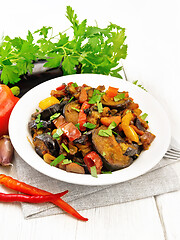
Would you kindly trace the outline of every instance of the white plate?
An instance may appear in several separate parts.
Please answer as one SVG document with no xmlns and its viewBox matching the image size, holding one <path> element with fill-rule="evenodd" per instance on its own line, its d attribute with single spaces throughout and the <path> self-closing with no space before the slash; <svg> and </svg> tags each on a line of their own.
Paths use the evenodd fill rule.
<svg viewBox="0 0 180 240">
<path fill-rule="evenodd" d="M 28 163 L 32 167 L 42 173 L 56 179 L 74 184 L 87 185 L 104 185 L 120 183 L 137 177 L 145 173 L 155 166 L 162 158 L 170 143 L 170 124 L 167 115 L 159 103 L 151 95 L 135 85 L 129 82 L 108 76 L 91 74 L 78 74 L 74 75 L 69 75 L 50 80 L 39 85 L 32 89 L 23 96 L 16 105 L 12 112 L 9 123 L 9 132 L 12 143 L 15 149 L 22 159 Z M 102 174 L 95 178 L 90 175 L 84 174 L 86 175 L 80 174 L 70 173 L 49 165 L 42 160 L 37 154 L 28 140 L 27 137 L 32 138 L 27 127 L 32 113 L 35 112 L 39 102 L 43 99 L 50 96 L 51 90 L 59 86 L 63 83 L 67 83 L 70 82 L 76 82 L 79 86 L 85 83 L 96 88 L 99 85 L 105 85 L 106 89 L 109 86 L 118 87 L 120 91 L 128 91 L 130 96 L 139 104 L 140 108 L 143 112 L 148 114 L 148 119 L 151 132 L 157 136 L 151 145 L 149 150 L 142 152 L 139 158 L 133 162 L 133 164 L 124 169 L 116 171 L 111 174 Z"/>
</svg>

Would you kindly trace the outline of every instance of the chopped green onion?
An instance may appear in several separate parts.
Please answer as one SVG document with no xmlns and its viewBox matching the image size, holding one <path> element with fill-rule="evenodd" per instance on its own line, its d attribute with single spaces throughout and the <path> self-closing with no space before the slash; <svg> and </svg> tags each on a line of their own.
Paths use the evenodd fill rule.
<svg viewBox="0 0 180 240">
<path fill-rule="evenodd" d="M 94 129 L 96 126 L 96 125 L 89 122 L 87 122 L 83 124 L 83 126 L 90 129 Z"/>
<path fill-rule="evenodd" d="M 109 125 L 108 129 L 112 129 L 116 127 L 117 125 L 114 121 Z"/>
<path fill-rule="evenodd" d="M 125 93 L 121 93 L 119 94 L 114 97 L 114 101 L 116 102 L 121 100 L 125 98 Z"/>
<path fill-rule="evenodd" d="M 80 112 L 80 109 L 74 108 L 76 107 L 71 107 L 72 109 L 78 112 Z"/>
<path fill-rule="evenodd" d="M 114 131 L 112 131 L 113 134 L 117 135 L 119 134 Z"/>
<path fill-rule="evenodd" d="M 80 129 L 80 124 L 78 123 L 74 125 L 78 128 L 79 131 Z"/>
<path fill-rule="evenodd" d="M 100 129 L 98 133 L 99 136 L 102 136 L 107 137 L 112 136 L 112 130 L 110 129 L 105 130 L 101 129 Z"/>
<path fill-rule="evenodd" d="M 64 100 L 64 96 L 63 99 L 62 97 L 59 103 L 60 103 Z"/>
<path fill-rule="evenodd" d="M 40 121 L 37 125 L 37 129 L 42 128 L 43 127 L 43 123 L 41 122 Z"/>
<path fill-rule="evenodd" d="M 78 85 L 75 81 L 75 83 L 72 83 L 72 85 L 74 88 L 78 87 Z"/>
<path fill-rule="evenodd" d="M 97 178 L 98 176 L 97 175 L 97 171 L 96 166 L 93 166 L 89 169 L 92 169 L 90 171 L 92 176 Z"/>
<path fill-rule="evenodd" d="M 106 153 L 104 152 L 103 151 L 102 156 L 106 156 Z"/>
<path fill-rule="evenodd" d="M 68 154 L 70 151 L 64 143 L 62 143 L 61 146 L 65 149 Z"/>
<path fill-rule="evenodd" d="M 59 156 L 50 163 L 51 166 L 55 166 L 59 163 L 64 159 L 65 159 L 65 156 L 62 154 Z"/>
<path fill-rule="evenodd" d="M 55 113 L 54 115 L 50 116 L 50 121 L 51 121 L 59 117 L 60 115 L 60 113 Z"/>
<path fill-rule="evenodd" d="M 64 165 L 72 163 L 72 161 L 67 159 L 64 159 L 62 163 L 62 165 Z"/>
<path fill-rule="evenodd" d="M 84 165 L 78 162 L 73 162 L 81 166 Z"/>
<path fill-rule="evenodd" d="M 140 116 L 142 120 L 145 120 L 148 115 L 149 114 L 145 113 L 144 114 Z"/>
<path fill-rule="evenodd" d="M 112 174 L 112 172 L 110 171 L 101 171 L 102 174 Z"/>
<path fill-rule="evenodd" d="M 82 134 L 86 134 L 88 132 L 86 131 Z"/>
<path fill-rule="evenodd" d="M 38 123 L 40 122 L 41 114 L 38 114 L 36 119 L 35 122 Z"/>
<path fill-rule="evenodd" d="M 47 132 L 47 134 L 51 136 L 51 132 Z"/>
<path fill-rule="evenodd" d="M 74 97 L 75 96 L 71 97 L 71 98 L 68 102 L 68 103 L 71 102 Z"/>
<path fill-rule="evenodd" d="M 102 103 L 98 101 L 97 104 L 99 114 L 100 113 L 104 112 L 103 111 L 103 107 Z"/>
<path fill-rule="evenodd" d="M 60 128 L 59 127 L 53 135 L 53 138 L 59 140 L 60 140 L 60 136 L 64 133 L 62 129 Z"/>
</svg>

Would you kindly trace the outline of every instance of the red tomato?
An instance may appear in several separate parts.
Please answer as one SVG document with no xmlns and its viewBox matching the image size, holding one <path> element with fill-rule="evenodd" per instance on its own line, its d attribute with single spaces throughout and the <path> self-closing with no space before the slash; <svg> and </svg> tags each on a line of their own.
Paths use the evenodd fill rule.
<svg viewBox="0 0 180 240">
<path fill-rule="evenodd" d="M 73 141 L 81 136 L 81 133 L 78 129 L 74 124 L 70 122 L 70 123 L 65 124 L 62 128 L 62 131 L 63 129 L 65 135 L 69 138 L 70 141 Z"/>
<path fill-rule="evenodd" d="M 64 117 L 62 115 L 60 116 L 56 119 L 53 122 L 56 127 L 57 128 L 61 127 L 61 128 L 66 136 L 68 137 L 70 141 L 73 141 L 81 136 L 81 133 L 76 126 L 72 123 L 68 123 L 66 122 Z"/>
</svg>

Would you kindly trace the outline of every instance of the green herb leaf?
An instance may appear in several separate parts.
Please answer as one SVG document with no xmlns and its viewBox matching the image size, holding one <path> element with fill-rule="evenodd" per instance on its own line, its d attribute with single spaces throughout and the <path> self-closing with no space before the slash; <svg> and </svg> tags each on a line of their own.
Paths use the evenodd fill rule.
<svg viewBox="0 0 180 240">
<path fill-rule="evenodd" d="M 78 128 L 79 131 L 80 129 L 80 124 L 78 123 L 74 125 Z"/>
<path fill-rule="evenodd" d="M 40 121 L 37 125 L 37 129 L 39 129 L 43 127 L 43 123 Z"/>
<path fill-rule="evenodd" d="M 68 154 L 70 151 L 67 146 L 63 143 L 60 145 L 65 149 Z"/>
<path fill-rule="evenodd" d="M 75 83 L 72 83 L 72 85 L 74 88 L 78 87 L 78 85 L 75 81 Z"/>
<path fill-rule="evenodd" d="M 147 118 L 148 114 L 146 113 L 144 113 L 144 114 L 140 116 L 142 120 L 145 120 Z"/>
<path fill-rule="evenodd" d="M 44 67 L 51 68 L 61 67 L 64 75 L 71 74 L 75 74 L 78 70 L 82 73 L 92 73 L 110 75 L 122 78 L 119 72 L 123 69 L 119 64 L 121 59 L 125 59 L 127 55 L 127 44 L 125 44 L 126 35 L 125 34 L 125 29 L 115 24 L 111 23 L 106 27 L 102 29 L 102 28 L 95 26 L 87 26 L 87 18 L 80 22 L 77 15 L 70 5 L 66 7 L 66 17 L 70 22 L 70 26 L 73 31 L 73 35 L 68 36 L 63 30 L 56 35 L 53 36 L 53 29 L 49 26 L 44 26 L 33 33 L 29 31 L 24 39 L 20 37 L 16 37 L 12 39 L 8 36 L 5 36 L 2 41 L 0 47 L 1 59 L 0 57 L 1 81 L 5 84 L 9 83 L 14 84 L 21 80 L 21 75 L 32 72 L 35 62 L 40 59 L 46 60 Z M 96 96 L 92 104 L 100 102 L 100 96 Z"/>
<path fill-rule="evenodd" d="M 60 140 L 60 136 L 64 133 L 62 129 L 60 128 L 59 127 L 53 135 L 53 138 L 59 140 Z"/>
<path fill-rule="evenodd" d="M 104 112 L 103 111 L 103 107 L 102 103 L 98 101 L 97 104 L 99 114 L 100 113 Z"/>
<path fill-rule="evenodd" d="M 83 126 L 90 129 L 94 129 L 96 126 L 96 125 L 89 122 L 87 122 L 83 124 Z"/>
<path fill-rule="evenodd" d="M 95 89 L 92 96 L 89 101 L 88 103 L 90 104 L 94 104 L 101 101 L 101 99 L 102 95 L 106 94 L 99 91 L 100 90 Z"/>
<path fill-rule="evenodd" d="M 107 153 L 103 152 L 102 156 L 106 156 L 106 154 Z"/>
<path fill-rule="evenodd" d="M 114 121 L 109 125 L 108 129 L 114 129 L 117 125 Z"/>
<path fill-rule="evenodd" d="M 41 114 L 38 114 L 36 120 L 34 121 L 38 124 L 40 122 Z"/>
<path fill-rule="evenodd" d="M 97 175 L 97 171 L 96 166 L 92 166 L 90 169 L 91 174 L 92 176 L 97 178 L 98 176 Z"/>
<path fill-rule="evenodd" d="M 50 163 L 51 166 L 55 166 L 59 163 L 64 159 L 65 159 L 65 156 L 62 154 L 59 156 Z"/>
<path fill-rule="evenodd" d="M 55 113 L 54 115 L 50 116 L 50 121 L 51 121 L 59 117 L 60 115 L 60 113 Z"/>
<path fill-rule="evenodd" d="M 119 94 L 114 97 L 114 101 L 116 102 L 121 100 L 125 98 L 125 93 L 121 93 Z"/>
<path fill-rule="evenodd" d="M 99 136 L 107 137 L 112 136 L 112 130 L 110 129 L 105 130 L 101 129 L 100 129 L 98 133 Z"/>
<path fill-rule="evenodd" d="M 62 165 L 64 165 L 72 163 L 72 161 L 67 159 L 64 159 L 62 163 Z"/>
</svg>

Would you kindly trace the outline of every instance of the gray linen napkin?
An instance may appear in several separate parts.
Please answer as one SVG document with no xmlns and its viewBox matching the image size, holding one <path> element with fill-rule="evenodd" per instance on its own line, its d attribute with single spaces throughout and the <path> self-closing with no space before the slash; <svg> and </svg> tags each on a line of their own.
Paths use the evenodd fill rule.
<svg viewBox="0 0 180 240">
<path fill-rule="evenodd" d="M 18 177 L 20 180 L 32 185 L 50 192 L 55 193 L 63 191 L 68 189 L 69 193 L 62 198 L 69 203 L 77 210 L 81 210 L 110 205 L 122 203 L 130 201 L 158 195 L 180 189 L 180 185 L 178 177 L 173 169 L 170 165 L 175 161 L 168 159 L 162 159 L 152 170 L 145 174 L 139 177 L 129 181 L 109 186 L 86 186 L 71 184 L 53 179 L 40 173 L 32 168 L 19 157 L 16 152 L 15 157 L 14 165 L 15 165 Z M 33 204 L 22 203 L 22 208 L 24 216 L 26 219 L 45 216 L 57 214 L 64 213 L 62 210 L 50 203 L 33 205 Z"/>
</svg>

